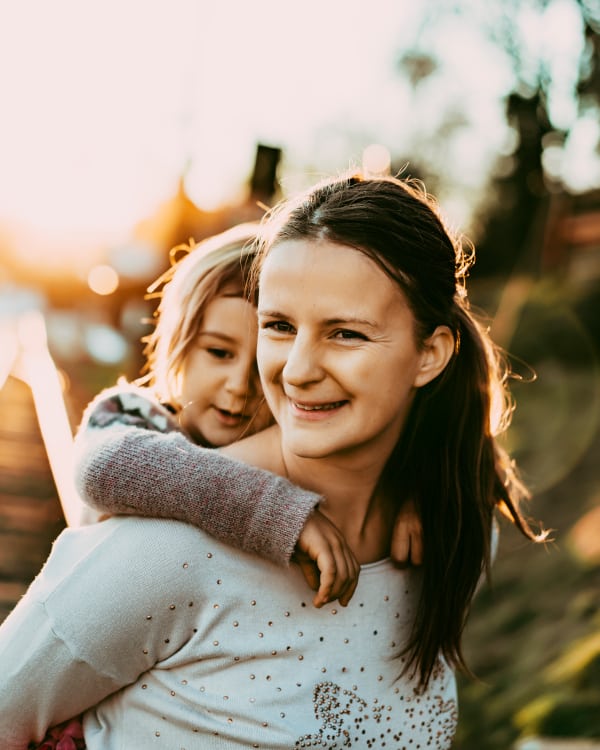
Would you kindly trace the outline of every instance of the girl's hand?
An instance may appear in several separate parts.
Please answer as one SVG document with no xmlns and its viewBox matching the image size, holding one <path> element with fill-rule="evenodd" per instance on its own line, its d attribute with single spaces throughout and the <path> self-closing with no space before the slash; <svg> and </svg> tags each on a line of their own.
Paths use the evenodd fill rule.
<svg viewBox="0 0 600 750">
<path fill-rule="evenodd" d="M 85 750 L 86 746 L 82 728 L 81 717 L 76 717 L 49 729 L 41 743 L 30 742 L 28 750 Z"/>
<path fill-rule="evenodd" d="M 341 533 L 334 524 L 330 521 L 317 509 L 308 519 L 299 537 L 293 559 L 299 564 L 305 578 L 311 588 L 318 592 L 313 600 L 314 606 L 318 608 L 329 602 L 338 599 L 341 606 L 347 606 L 357 586 L 360 567 Z"/>
<path fill-rule="evenodd" d="M 413 501 L 409 500 L 405 502 L 397 515 L 392 536 L 391 557 L 398 565 L 421 565 L 423 561 L 423 548 L 422 525 Z"/>
</svg>

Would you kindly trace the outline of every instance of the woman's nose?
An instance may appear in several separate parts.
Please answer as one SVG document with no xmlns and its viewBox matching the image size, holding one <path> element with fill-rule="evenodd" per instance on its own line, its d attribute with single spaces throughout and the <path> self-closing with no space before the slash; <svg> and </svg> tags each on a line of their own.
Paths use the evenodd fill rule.
<svg viewBox="0 0 600 750">
<path fill-rule="evenodd" d="M 321 379 L 323 375 L 323 370 L 320 360 L 319 346 L 308 338 L 297 334 L 288 351 L 286 360 L 283 370 L 283 377 L 285 381 L 291 385 L 299 386 L 303 386 Z"/>
</svg>

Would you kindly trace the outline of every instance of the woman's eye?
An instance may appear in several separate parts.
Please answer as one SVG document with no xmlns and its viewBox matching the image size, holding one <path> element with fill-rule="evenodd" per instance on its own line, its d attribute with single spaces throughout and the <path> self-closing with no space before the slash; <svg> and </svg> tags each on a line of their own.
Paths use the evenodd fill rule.
<svg viewBox="0 0 600 750">
<path fill-rule="evenodd" d="M 292 325 L 285 321 L 268 321 L 262 324 L 262 329 L 270 330 L 282 333 L 292 333 L 294 329 Z"/>
<path fill-rule="evenodd" d="M 206 350 L 211 356 L 217 359 L 228 359 L 233 357 L 233 353 L 228 350 L 216 347 L 210 347 Z"/>
<path fill-rule="evenodd" d="M 367 340 L 367 337 L 363 334 L 358 332 L 358 331 L 346 329 L 340 329 L 334 333 L 334 338 L 344 340 Z"/>
</svg>

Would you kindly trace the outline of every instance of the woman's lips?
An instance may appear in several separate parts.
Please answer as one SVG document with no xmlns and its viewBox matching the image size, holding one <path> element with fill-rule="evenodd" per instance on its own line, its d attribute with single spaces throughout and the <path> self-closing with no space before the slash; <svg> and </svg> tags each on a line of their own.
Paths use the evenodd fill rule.
<svg viewBox="0 0 600 750">
<path fill-rule="evenodd" d="M 322 402 L 301 402 L 290 399 L 289 401 L 293 414 L 298 417 L 310 421 L 318 421 L 330 418 L 335 413 L 348 403 L 346 400 Z"/>
</svg>

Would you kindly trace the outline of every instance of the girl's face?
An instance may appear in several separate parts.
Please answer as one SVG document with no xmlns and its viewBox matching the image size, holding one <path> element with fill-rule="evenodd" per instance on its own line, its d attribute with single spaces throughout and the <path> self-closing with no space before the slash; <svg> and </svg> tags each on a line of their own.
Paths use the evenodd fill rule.
<svg viewBox="0 0 600 750">
<path fill-rule="evenodd" d="M 196 341 L 185 358 L 180 375 L 180 423 L 196 441 L 216 447 L 223 446 L 262 429 L 273 421 L 263 396 L 256 365 L 256 347 L 257 331 L 256 310 L 252 304 L 240 297 L 216 297 L 206 307 L 201 327 Z"/>
<path fill-rule="evenodd" d="M 434 377 L 427 375 L 431 357 L 427 346 L 417 350 L 414 332 L 414 318 L 401 290 L 374 262 L 357 250 L 325 240 L 292 240 L 276 245 L 267 256 L 260 276 L 258 360 L 265 395 L 282 433 L 284 450 L 303 457 L 321 458 L 327 456 L 371 456 L 386 459 L 397 442 L 417 387 Z"/>
</svg>

